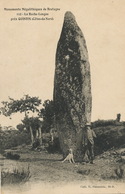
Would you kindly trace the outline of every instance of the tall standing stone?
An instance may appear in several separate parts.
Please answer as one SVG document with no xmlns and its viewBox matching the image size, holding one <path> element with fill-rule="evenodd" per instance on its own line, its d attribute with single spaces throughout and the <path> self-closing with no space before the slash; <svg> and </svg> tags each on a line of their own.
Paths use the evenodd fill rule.
<svg viewBox="0 0 125 194">
<path fill-rule="evenodd" d="M 60 144 L 64 157 L 67 155 L 69 148 L 72 148 L 74 152 L 75 158 L 79 162 L 83 157 L 82 153 L 82 149 L 83 133 L 86 122 L 91 122 L 91 106 L 92 102 L 91 91 L 91 86 L 90 65 L 88 59 L 88 53 L 85 40 L 83 34 L 76 21 L 74 15 L 70 12 L 66 12 L 65 16 L 62 30 L 60 38 L 58 43 L 56 55 L 56 66 L 55 70 L 54 91 L 55 117 L 55 121 L 58 132 Z"/>
</svg>

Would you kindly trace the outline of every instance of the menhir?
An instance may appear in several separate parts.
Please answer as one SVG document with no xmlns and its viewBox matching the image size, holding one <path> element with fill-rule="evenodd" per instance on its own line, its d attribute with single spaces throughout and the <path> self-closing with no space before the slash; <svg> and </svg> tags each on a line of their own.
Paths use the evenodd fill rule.
<svg viewBox="0 0 125 194">
<path fill-rule="evenodd" d="M 55 77 L 54 84 L 54 94 L 55 116 L 55 125 L 58 131 L 59 139 L 64 158 L 67 154 L 69 149 L 73 149 L 76 162 L 77 161 L 81 161 L 83 157 L 82 150 L 83 137 L 85 124 L 91 121 L 91 109 L 92 105 L 91 86 L 90 65 L 88 59 L 88 53 L 85 40 L 83 34 L 76 21 L 74 15 L 70 12 L 66 12 L 65 16 L 62 30 L 60 38 L 58 42 L 56 57 Z"/>
</svg>

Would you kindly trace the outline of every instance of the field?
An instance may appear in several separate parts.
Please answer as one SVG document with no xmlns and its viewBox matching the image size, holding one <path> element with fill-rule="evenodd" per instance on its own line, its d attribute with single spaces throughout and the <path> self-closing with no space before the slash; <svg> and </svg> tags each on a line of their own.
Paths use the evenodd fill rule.
<svg viewBox="0 0 125 194">
<path fill-rule="evenodd" d="M 2 194 L 10 194 L 8 193 L 16 194 L 21 193 L 30 194 L 32 193 L 39 194 L 54 193 L 69 193 L 75 194 L 78 193 L 85 193 L 89 192 L 102 193 L 107 193 L 108 188 L 108 193 L 119 192 L 124 187 L 125 177 L 125 142 L 123 139 L 125 133 L 125 129 L 124 125 L 116 126 L 98 127 L 94 129 L 98 137 L 96 141 L 97 141 L 95 148 L 98 152 L 95 157 L 94 164 L 86 163 L 87 162 L 71 164 L 68 162 L 62 163 L 62 155 L 59 153 L 49 153 L 44 147 L 40 150 L 32 150 L 30 145 L 25 144 L 16 146 L 6 150 L 6 153 L 9 152 L 20 155 L 20 159 L 18 160 L 7 159 L 2 153 L 0 156 L 0 161 L 1 171 L 9 175 L 8 177 L 2 175 L 1 179 L 2 187 Z M 19 181 L 17 185 L 16 182 L 17 181 L 22 172 L 25 176 L 25 173 L 29 173 L 27 177 L 24 181 Z M 104 144 L 107 145 L 104 151 Z M 17 172 L 15 176 L 14 172 Z"/>
<path fill-rule="evenodd" d="M 28 146 L 22 149 L 21 148 L 16 150 L 16 153 L 20 154 L 21 158 L 17 161 L 6 159 L 1 156 L 1 165 L 3 170 L 8 170 L 8 168 L 11 173 L 16 167 L 20 172 L 23 168 L 26 172 L 29 166 L 30 176 L 29 181 L 21 186 L 21 187 L 18 186 L 19 191 L 25 190 L 25 189 L 29 190 L 34 186 L 36 185 L 40 187 L 42 185 L 46 185 L 50 187 L 50 186 L 58 188 L 61 187 L 63 188 L 69 185 L 79 185 L 78 187 L 79 189 L 83 187 L 85 187 L 91 184 L 96 186 L 95 183 L 96 181 L 100 185 L 105 186 L 103 185 L 108 185 L 112 187 L 116 187 L 116 183 L 123 183 L 125 180 L 125 175 L 121 178 L 116 175 L 115 170 L 119 168 L 122 164 L 122 168 L 125 169 L 125 163 L 120 163 L 119 162 L 119 157 L 116 155 L 112 155 L 117 151 L 112 150 L 104 153 L 102 155 L 96 156 L 94 163 L 94 164 L 85 163 L 79 164 L 81 163 L 71 164 L 67 162 L 63 163 L 61 162 L 62 156 L 59 154 L 48 154 L 47 152 L 43 151 L 40 152 L 36 151 L 31 151 L 29 147 Z M 5 183 L 3 187 L 4 194 L 5 194 L 7 190 L 7 194 L 8 194 L 8 187 L 10 192 L 14 193 L 12 184 L 6 185 Z M 118 153 L 120 152 L 120 148 L 117 152 Z M 123 151 L 125 151 L 125 147 L 124 149 L 122 148 Z"/>
</svg>

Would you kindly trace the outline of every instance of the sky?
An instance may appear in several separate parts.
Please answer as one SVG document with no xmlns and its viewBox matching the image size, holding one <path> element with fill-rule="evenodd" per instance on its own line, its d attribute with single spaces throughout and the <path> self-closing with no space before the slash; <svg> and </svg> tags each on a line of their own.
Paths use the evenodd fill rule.
<svg viewBox="0 0 125 194">
<path fill-rule="evenodd" d="M 0 44 L 0 70 L 1 74 L 0 79 L 0 101 L 8 100 L 8 96 L 17 99 L 21 98 L 24 94 L 28 94 L 32 96 L 39 96 L 43 101 L 47 99 L 52 99 L 53 95 L 55 63 L 55 57 L 57 45 L 60 36 L 64 18 L 65 11 L 71 11 L 75 16 L 77 22 L 85 37 L 87 45 L 91 70 L 92 94 L 92 121 L 99 119 L 115 119 L 117 113 L 121 113 L 121 119 L 125 121 L 125 92 L 124 88 L 125 78 L 124 74 L 125 66 L 125 30 L 124 26 L 125 16 L 125 0 L 67 0 L 55 0 L 51 1 L 37 0 L 35 1 L 31 0 L 23 1 L 25 0 L 16 1 L 2 0 L 0 3 Z M 59 11 L 38 11 L 41 13 L 49 13 L 49 17 L 53 17 L 55 20 L 37 21 L 18 21 L 20 20 L 11 21 L 11 18 L 18 18 L 17 13 L 24 13 L 24 11 L 19 12 L 13 11 L 5 11 L 4 8 L 59 8 Z M 10 119 L 0 115 L 0 124 L 8 126 L 10 125 L 15 126 L 20 122 L 20 115 L 17 114 Z"/>
</svg>

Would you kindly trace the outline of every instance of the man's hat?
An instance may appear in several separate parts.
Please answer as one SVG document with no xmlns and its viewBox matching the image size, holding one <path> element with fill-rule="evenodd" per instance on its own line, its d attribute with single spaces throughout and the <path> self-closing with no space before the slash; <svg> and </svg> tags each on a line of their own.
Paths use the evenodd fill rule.
<svg viewBox="0 0 125 194">
<path fill-rule="evenodd" d="M 86 123 L 85 127 L 86 126 L 91 126 L 91 123 Z"/>
</svg>

